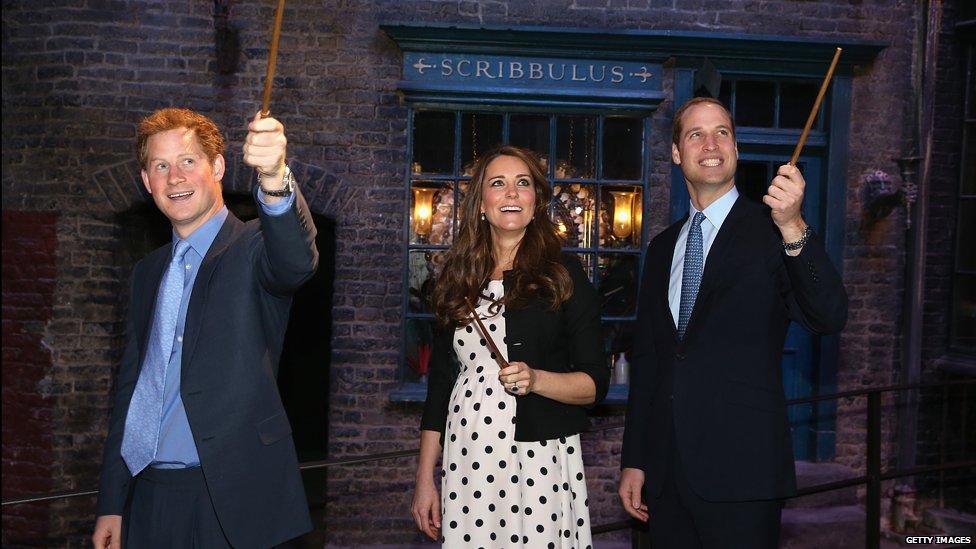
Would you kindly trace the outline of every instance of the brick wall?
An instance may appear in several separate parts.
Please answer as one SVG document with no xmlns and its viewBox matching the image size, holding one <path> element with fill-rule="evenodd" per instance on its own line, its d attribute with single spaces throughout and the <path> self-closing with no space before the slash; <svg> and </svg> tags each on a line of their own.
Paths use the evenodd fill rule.
<svg viewBox="0 0 976 549">
<path fill-rule="evenodd" d="M 951 3 L 943 9 L 940 31 L 938 35 L 937 66 L 934 70 L 935 90 L 932 107 L 933 164 L 928 184 L 928 224 L 925 285 L 922 380 L 930 383 L 965 377 L 947 370 L 948 363 L 968 363 L 971 370 L 976 369 L 976 358 L 960 356 L 949 348 L 952 278 L 957 247 L 957 217 L 962 139 L 963 104 L 965 65 L 964 41 L 955 26 L 957 22 L 973 17 L 973 8 Z M 976 390 L 956 387 L 945 390 L 935 389 L 922 392 L 916 461 L 921 465 L 975 458 L 976 451 L 969 442 L 976 411 L 971 403 L 976 399 Z M 976 512 L 976 504 L 971 497 L 976 489 L 976 479 L 969 471 L 947 472 L 943 478 L 933 475 L 917 478 L 921 499 L 929 505 L 939 505 L 940 486 L 947 506 Z M 968 17 L 961 12 L 968 8 Z M 973 244 L 960 242 L 961 246 Z"/>
<path fill-rule="evenodd" d="M 667 29 L 867 39 L 891 43 L 872 66 L 863 68 L 854 79 L 849 162 L 844 272 L 851 298 L 851 323 L 842 337 L 838 387 L 844 389 L 889 383 L 898 367 L 898 326 L 903 264 L 903 220 L 898 211 L 879 223 L 863 224 L 856 181 L 863 171 L 879 168 L 897 174 L 891 158 L 904 154 L 914 24 L 912 2 L 786 1 L 734 1 L 716 10 L 711 2 L 644 0 L 447 1 L 339 0 L 328 2 L 290 2 L 285 17 L 272 110 L 288 128 L 290 155 L 311 167 L 316 183 L 307 189 L 314 211 L 336 219 L 336 242 L 330 387 L 329 445 L 333 457 L 414 448 L 420 406 L 389 403 L 388 394 L 395 386 L 399 351 L 406 112 L 396 93 L 401 57 L 394 43 L 378 30 L 379 23 L 395 21 L 598 28 Z M 53 403 L 49 426 L 52 456 L 51 489 L 91 487 L 96 477 L 120 345 L 127 277 L 135 255 L 120 249 L 123 235 L 134 231 L 127 213 L 145 203 L 131 157 L 135 122 L 157 106 L 186 105 L 212 114 L 228 134 L 230 150 L 239 151 L 247 117 L 259 104 L 273 2 L 162 2 L 145 0 L 73 2 L 37 1 L 5 2 L 3 13 L 3 209 L 57 213 L 57 278 L 48 330 L 52 361 L 47 399 Z M 415 461 L 403 459 L 330 470 L 321 495 L 328 502 L 316 519 L 332 544 L 420 540 L 408 515 Z M 595 524 L 621 518 L 614 497 L 620 432 L 585 438 Z M 667 101 L 653 117 L 651 201 L 660 205 L 648 221 L 655 230 L 666 225 L 670 182 L 668 123 L 673 105 Z M 837 460 L 856 466 L 863 464 L 863 402 L 845 402 L 838 411 Z M 52 506 L 51 531 L 82 540 L 90 524 L 91 501 L 74 500 Z M 221 73 L 217 54 L 234 51 L 234 43 L 215 43 L 214 8 L 225 32 L 240 41 L 236 70 Z M 243 192 L 247 177 L 234 174 L 228 192 Z M 670 91 L 674 73 L 666 71 L 663 85 Z M 601 410 L 611 421 L 621 410 Z"/>
<path fill-rule="evenodd" d="M 54 487 L 52 418 L 57 412 L 52 394 L 52 356 L 47 339 L 55 291 L 57 248 L 56 229 L 57 213 L 38 213 L 4 210 L 2 218 L 2 323 L 3 357 L 2 378 L 3 404 L 2 492 L 5 499 L 19 494 L 48 492 Z M 3 514 L 3 545 L 44 538 L 48 532 L 49 509 L 45 503 L 13 508 Z"/>
</svg>

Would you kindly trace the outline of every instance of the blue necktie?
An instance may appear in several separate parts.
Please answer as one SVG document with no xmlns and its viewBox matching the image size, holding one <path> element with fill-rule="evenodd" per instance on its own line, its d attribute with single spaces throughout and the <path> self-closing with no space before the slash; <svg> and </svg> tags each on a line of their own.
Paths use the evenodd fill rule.
<svg viewBox="0 0 976 549">
<path fill-rule="evenodd" d="M 677 329 L 679 339 L 683 339 L 697 296 L 701 281 L 704 261 L 703 248 L 703 239 L 701 225 L 705 218 L 703 212 L 696 212 L 688 234 L 684 259 L 678 325 Z"/>
<path fill-rule="evenodd" d="M 152 462 L 156 454 L 163 408 L 166 371 L 172 354 L 179 311 L 184 288 L 185 270 L 183 259 L 190 246 L 186 241 L 180 240 L 177 245 L 170 264 L 164 276 L 158 292 L 152 329 L 145 360 L 129 405 L 121 449 L 122 456 L 132 475 L 136 475 Z"/>
</svg>

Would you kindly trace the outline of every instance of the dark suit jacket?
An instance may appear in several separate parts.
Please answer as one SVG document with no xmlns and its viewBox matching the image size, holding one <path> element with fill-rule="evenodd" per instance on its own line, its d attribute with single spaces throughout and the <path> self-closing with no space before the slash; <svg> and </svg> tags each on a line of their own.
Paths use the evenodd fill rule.
<svg viewBox="0 0 976 549">
<path fill-rule="evenodd" d="M 276 375 L 293 292 L 313 274 L 317 264 L 315 229 L 303 198 L 298 194 L 293 208 L 280 216 L 268 216 L 259 207 L 260 219 L 243 223 L 230 213 L 212 244 L 198 272 L 188 306 L 182 361 L 181 395 L 212 501 L 225 535 L 234 547 L 269 547 L 312 529 L 289 422 L 277 391 Z M 126 415 L 146 351 L 157 291 L 173 247 L 168 243 L 139 262 L 134 269 L 127 323 L 127 341 L 119 373 L 116 398 L 104 451 L 97 515 L 122 514 L 132 478 L 120 454 Z"/>
<path fill-rule="evenodd" d="M 683 219 L 652 239 L 646 258 L 640 296 L 622 460 L 622 465 L 645 470 L 645 492 L 657 496 L 671 473 L 667 468 L 672 427 L 678 457 L 688 480 L 698 496 L 711 501 L 739 501 L 787 497 L 795 491 L 794 458 L 782 384 L 781 357 L 790 318 L 819 335 L 841 331 L 846 321 L 847 299 L 843 286 L 818 237 L 811 239 L 796 258 L 785 255 L 780 234 L 763 206 L 739 196 L 709 250 L 698 295 L 683 341 L 679 341 L 668 303 L 668 290 L 672 256 Z"/>
<path fill-rule="evenodd" d="M 596 403 L 602 401 L 608 390 L 610 373 L 602 350 L 599 298 L 576 258 L 566 255 L 563 262 L 575 286 L 572 296 L 553 311 L 544 300 L 536 299 L 523 309 L 507 309 L 503 314 L 506 322 L 507 355 L 509 360 L 525 362 L 532 368 L 562 373 L 581 371 L 593 378 L 596 389 Z M 516 398 L 516 422 L 515 439 L 519 441 L 540 441 L 576 434 L 587 428 L 588 420 L 584 406 L 561 403 L 533 393 Z M 433 344 L 427 396 L 421 428 L 444 433 L 451 392 L 458 376 L 457 359 L 453 347 L 456 324 L 437 331 Z M 507 294 L 510 288 L 507 275 L 503 282 Z M 505 344 L 495 337 L 498 347 Z"/>
</svg>

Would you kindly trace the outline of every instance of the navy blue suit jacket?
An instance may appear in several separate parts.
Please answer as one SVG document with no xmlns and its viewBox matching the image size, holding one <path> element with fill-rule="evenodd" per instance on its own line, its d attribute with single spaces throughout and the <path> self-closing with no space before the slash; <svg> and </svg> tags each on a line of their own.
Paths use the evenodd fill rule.
<svg viewBox="0 0 976 549">
<path fill-rule="evenodd" d="M 667 299 L 673 250 L 684 218 L 655 237 L 649 245 L 640 292 L 630 388 L 621 466 L 645 470 L 645 494 L 657 496 L 670 477 L 668 458 L 675 449 L 688 482 L 698 495 L 710 501 L 744 501 L 787 497 L 795 491 L 794 457 L 782 383 L 781 359 L 789 322 L 794 319 L 816 334 L 840 332 L 846 322 L 847 297 L 837 270 L 833 267 L 819 238 L 811 238 L 796 258 L 785 255 L 780 234 L 762 206 L 740 195 L 723 224 L 709 252 L 696 302 L 683 340 L 679 340 Z"/>
<path fill-rule="evenodd" d="M 312 529 L 290 427 L 277 390 L 276 376 L 293 293 L 314 273 L 318 257 L 314 242 L 315 231 L 305 200 L 298 194 L 293 208 L 279 216 L 269 216 L 259 207 L 260 218 L 246 223 L 229 214 L 202 263 L 191 294 L 184 333 L 180 391 L 209 492 L 223 532 L 234 547 L 270 547 Z M 134 268 L 127 322 L 127 340 L 117 383 L 117 392 L 104 452 L 97 515 L 122 515 L 132 478 L 120 454 L 126 415 L 146 351 L 157 291 L 173 245 L 169 243 L 145 257 Z"/>
</svg>

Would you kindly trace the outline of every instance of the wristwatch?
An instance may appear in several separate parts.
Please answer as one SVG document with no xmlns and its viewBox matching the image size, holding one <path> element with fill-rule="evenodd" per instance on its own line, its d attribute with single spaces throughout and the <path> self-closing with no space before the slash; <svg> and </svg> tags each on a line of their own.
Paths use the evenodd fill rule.
<svg viewBox="0 0 976 549">
<path fill-rule="evenodd" d="M 785 251 L 789 252 L 798 250 L 804 247 L 813 234 L 812 228 L 808 225 L 805 229 L 800 239 L 796 241 L 792 242 L 783 242 L 783 246 Z"/>
<path fill-rule="evenodd" d="M 295 179 L 289 167 L 285 164 L 282 181 L 284 185 L 283 189 L 270 191 L 265 189 L 262 183 L 263 176 L 259 169 L 258 174 L 258 179 L 259 185 L 262 185 L 261 189 L 264 195 L 272 197 L 286 197 L 292 194 L 295 186 Z"/>
</svg>

